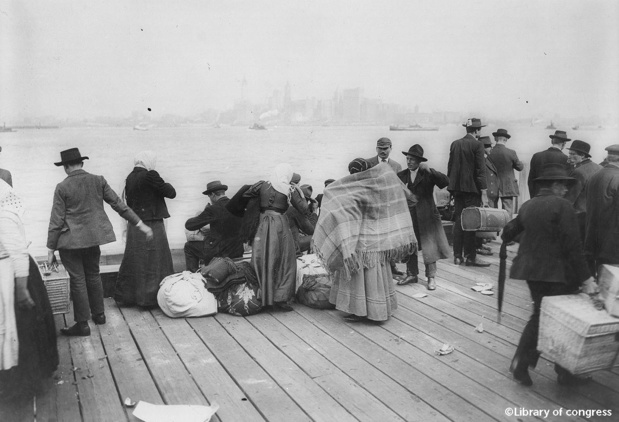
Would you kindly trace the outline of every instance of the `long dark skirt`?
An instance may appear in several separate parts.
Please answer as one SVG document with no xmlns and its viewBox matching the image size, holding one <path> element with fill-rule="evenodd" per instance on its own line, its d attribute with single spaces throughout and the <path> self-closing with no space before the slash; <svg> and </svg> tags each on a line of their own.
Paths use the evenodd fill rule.
<svg viewBox="0 0 619 422">
<path fill-rule="evenodd" d="M 127 232 L 127 241 L 125 251 L 118 275 L 115 294 L 115 299 L 126 305 L 136 305 L 148 307 L 157 305 L 157 294 L 160 282 L 167 276 L 174 273 L 172 258 L 164 225 L 163 220 L 144 221 L 153 231 L 153 237 L 152 241 L 147 241 L 145 235 L 135 226 L 129 224 Z"/>
<path fill-rule="evenodd" d="M 57 368 L 59 361 L 56 339 L 56 328 L 47 292 L 35 261 L 31 256 L 28 281 L 28 289 L 31 297 L 35 304 L 33 309 L 27 310 L 19 308 L 16 299 L 15 303 L 16 323 L 19 343 L 18 366 L 0 372 L 0 401 L 10 401 L 20 399 L 26 399 L 34 395 L 44 379 L 50 377 Z"/>
<path fill-rule="evenodd" d="M 252 263 L 262 290 L 262 300 L 263 306 L 271 305 L 275 302 L 287 302 L 294 296 L 296 281 L 296 255 L 294 242 L 287 217 L 274 211 L 266 211 L 261 214 L 259 226 L 253 244 Z"/>
</svg>

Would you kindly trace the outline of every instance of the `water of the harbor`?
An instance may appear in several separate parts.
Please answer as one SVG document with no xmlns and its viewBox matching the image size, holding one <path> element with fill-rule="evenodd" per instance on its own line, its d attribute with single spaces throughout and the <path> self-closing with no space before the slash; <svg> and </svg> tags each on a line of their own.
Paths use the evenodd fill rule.
<svg viewBox="0 0 619 422">
<path fill-rule="evenodd" d="M 389 137 L 393 143 L 392 157 L 404 167 L 406 163 L 402 152 L 417 143 L 421 144 L 431 167 L 446 173 L 450 143 L 466 133 L 460 125 L 446 125 L 435 131 L 413 132 L 390 132 L 387 126 L 292 126 L 271 127 L 267 130 L 252 130 L 242 127 L 228 127 L 215 128 L 204 126 L 154 127 L 147 131 L 137 131 L 129 127 L 90 127 L 22 130 L 0 134 L 0 167 L 12 171 L 14 188 L 24 201 L 27 209 L 25 217 L 27 236 L 31 240 L 30 253 L 36 256 L 45 255 L 47 231 L 55 185 L 66 177 L 63 168 L 54 166 L 54 162 L 60 161 L 60 151 L 74 146 L 91 159 L 85 161 L 84 169 L 90 173 L 103 175 L 114 190 L 120 194 L 126 177 L 132 170 L 134 154 L 148 148 L 158 154 L 156 171 L 176 188 L 177 198 L 166 201 L 171 217 L 167 221 L 168 237 L 172 248 L 181 248 L 185 241 L 184 222 L 203 209 L 209 199 L 202 194 L 208 181 L 220 180 L 229 186 L 228 196 L 232 196 L 242 185 L 266 179 L 275 165 L 284 162 L 289 163 L 302 177 L 301 183 L 313 185 L 314 195 L 322 192 L 324 179 L 346 176 L 348 162 L 357 157 L 369 158 L 375 154 L 376 141 L 381 137 Z M 555 132 L 542 127 L 520 126 L 507 128 L 512 136 L 507 146 L 516 150 L 521 160 L 528 164 L 532 154 L 550 146 L 549 134 Z M 604 147 L 617 142 L 616 129 L 588 130 L 571 130 L 566 129 L 570 138 L 584 140 L 592 145 L 592 159 L 599 163 L 605 156 Z M 106 210 L 115 230 L 117 241 L 102 247 L 103 253 L 118 253 L 124 251 L 122 219 L 106 204 Z M 490 135 L 497 127 L 490 126 L 483 129 L 482 135 Z"/>
</svg>

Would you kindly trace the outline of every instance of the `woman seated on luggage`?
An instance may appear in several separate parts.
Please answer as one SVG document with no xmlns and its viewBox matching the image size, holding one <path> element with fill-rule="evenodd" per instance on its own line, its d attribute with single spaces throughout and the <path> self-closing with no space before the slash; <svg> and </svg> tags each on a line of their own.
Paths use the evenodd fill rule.
<svg viewBox="0 0 619 422">
<path fill-rule="evenodd" d="M 320 216 L 314 234 L 314 249 L 334 277 L 329 300 L 340 310 L 349 314 L 343 318 L 350 321 L 359 321 L 363 320 L 386 321 L 397 307 L 397 303 L 390 262 L 407 257 L 416 250 L 417 245 L 406 197 L 406 188 L 389 166 L 378 166 L 371 168 L 364 159 L 355 159 L 349 165 L 350 175 L 331 183 L 324 194 Z"/>
</svg>

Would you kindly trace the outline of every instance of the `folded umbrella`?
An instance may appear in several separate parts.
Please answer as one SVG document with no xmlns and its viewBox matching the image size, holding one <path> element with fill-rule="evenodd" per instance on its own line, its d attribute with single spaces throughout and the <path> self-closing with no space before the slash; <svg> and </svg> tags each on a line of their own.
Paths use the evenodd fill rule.
<svg viewBox="0 0 619 422">
<path fill-rule="evenodd" d="M 501 316 L 503 300 L 505 285 L 506 271 L 507 245 L 509 242 L 504 239 L 501 245 L 499 254 L 500 260 L 498 280 L 498 297 L 497 295 L 498 303 L 498 322 L 501 323 Z"/>
</svg>

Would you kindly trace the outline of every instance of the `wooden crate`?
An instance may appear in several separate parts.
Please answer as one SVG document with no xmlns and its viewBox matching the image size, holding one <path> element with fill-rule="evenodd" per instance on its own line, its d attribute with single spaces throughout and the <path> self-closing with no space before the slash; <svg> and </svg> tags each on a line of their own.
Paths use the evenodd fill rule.
<svg viewBox="0 0 619 422">
<path fill-rule="evenodd" d="M 573 374 L 581 374 L 603 369 L 608 369 L 614 366 L 619 366 L 619 318 L 612 317 L 604 310 L 597 310 L 587 295 L 548 296 L 543 299 L 541 309 L 538 349 L 551 360 L 565 368 Z"/>
<path fill-rule="evenodd" d="M 39 268 L 46 288 L 53 313 L 58 314 L 68 313 L 70 304 L 70 291 L 69 276 L 63 265 L 59 265 L 55 270 L 49 271 L 44 268 L 43 264 L 39 264 Z"/>
</svg>

